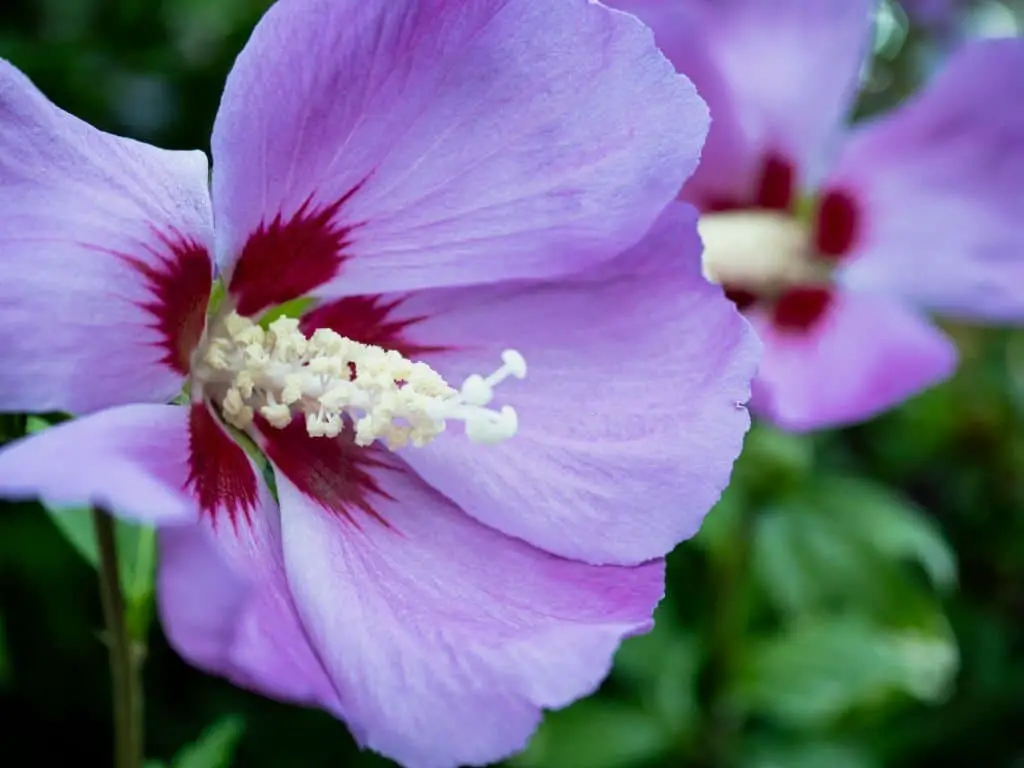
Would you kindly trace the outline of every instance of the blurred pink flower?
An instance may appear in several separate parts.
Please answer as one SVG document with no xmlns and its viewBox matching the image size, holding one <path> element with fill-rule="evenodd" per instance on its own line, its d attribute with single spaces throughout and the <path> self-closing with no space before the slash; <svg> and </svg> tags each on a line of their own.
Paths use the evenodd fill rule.
<svg viewBox="0 0 1024 768">
<path fill-rule="evenodd" d="M 680 195 L 701 209 L 707 273 L 722 284 L 756 327 L 766 347 L 751 401 L 755 412 L 792 431 L 835 426 L 866 419 L 948 376 L 957 364 L 955 347 L 923 314 L 928 311 L 971 320 L 1015 322 L 1024 318 L 1024 43 L 1019 39 L 972 43 L 956 53 L 928 87 L 891 112 L 851 128 L 845 125 L 872 42 L 875 2 L 865 0 L 616 0 L 611 4 L 634 13 L 651 26 L 661 47 L 680 71 L 693 79 L 712 112 L 712 126 L 701 164 Z"/>
</svg>

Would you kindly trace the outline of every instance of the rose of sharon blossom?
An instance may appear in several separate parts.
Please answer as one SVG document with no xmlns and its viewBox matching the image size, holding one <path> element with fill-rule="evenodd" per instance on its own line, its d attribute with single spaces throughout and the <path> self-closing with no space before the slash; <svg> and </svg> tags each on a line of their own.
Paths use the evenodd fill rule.
<svg viewBox="0 0 1024 768">
<path fill-rule="evenodd" d="M 97 131 L 53 106 L 10 64 L 0 68 L 0 407 L 9 411 L 67 411 L 81 416 L 0 452 L 0 494 L 56 504 L 97 504 L 129 519 L 160 524 L 159 605 L 169 641 L 194 665 L 271 696 L 324 708 L 345 720 L 361 743 L 414 767 L 488 763 L 522 747 L 545 709 L 563 706 L 598 686 L 622 637 L 646 630 L 663 589 L 663 555 L 694 531 L 725 485 L 749 421 L 743 406 L 760 346 L 735 308 L 701 274 L 695 211 L 673 198 L 697 160 L 707 126 L 707 108 L 634 17 L 581 0 L 282 0 L 264 17 L 228 79 L 213 135 L 212 201 L 203 154 L 165 151 Z M 301 319 L 263 317 L 270 308 L 312 300 Z M 210 303 L 215 263 L 226 291 Z M 262 466 L 273 472 L 276 494 L 263 482 Z"/>
<path fill-rule="evenodd" d="M 612 4 L 635 13 L 655 30 L 656 39 L 680 72 L 690 77 L 709 104 L 713 123 L 701 165 L 681 194 L 701 209 L 707 274 L 719 281 L 755 325 L 766 347 L 751 401 L 756 412 L 793 431 L 840 425 L 868 418 L 950 375 L 957 358 L 951 342 L 926 319 L 926 310 L 965 320 L 1011 322 L 1024 316 L 1024 40 L 975 42 L 959 51 L 924 90 L 893 111 L 851 129 L 843 126 L 870 50 L 874 3 L 866 0 L 617 0 Z"/>
</svg>

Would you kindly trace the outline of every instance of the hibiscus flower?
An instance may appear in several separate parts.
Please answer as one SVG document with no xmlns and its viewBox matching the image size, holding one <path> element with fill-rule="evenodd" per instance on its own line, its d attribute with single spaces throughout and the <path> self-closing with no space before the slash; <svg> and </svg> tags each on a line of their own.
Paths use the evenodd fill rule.
<svg viewBox="0 0 1024 768">
<path fill-rule="evenodd" d="M 281 0 L 262 19 L 228 79 L 212 136 L 212 185 L 203 153 L 166 151 L 100 132 L 56 108 L 8 63 L 0 66 L 0 344 L 0 409 L 79 416 L 0 451 L 0 494 L 63 505 L 88 503 L 160 527 L 159 608 L 169 641 L 192 664 L 273 697 L 324 708 L 346 721 L 359 742 L 414 767 L 488 763 L 522 747 L 546 708 L 563 706 L 598 686 L 622 637 L 647 630 L 663 589 L 663 555 L 693 533 L 726 484 L 749 422 L 744 403 L 760 346 L 721 290 L 702 279 L 694 210 L 672 199 L 696 164 L 707 126 L 706 105 L 657 50 L 649 31 L 629 15 L 581 0 Z"/>
<path fill-rule="evenodd" d="M 927 311 L 967 321 L 1019 322 L 1024 313 L 1024 119 L 1024 40 L 975 41 L 958 50 L 925 89 L 892 111 L 848 128 L 844 123 L 871 53 L 876 2 L 869 0 L 616 0 L 611 4 L 636 14 L 653 28 L 659 44 L 680 71 L 692 79 L 711 109 L 712 125 L 701 165 L 680 196 L 700 208 L 707 274 L 721 283 L 755 326 L 766 348 L 751 402 L 754 412 L 792 431 L 838 426 L 869 418 L 949 376 L 957 362 L 952 342 L 927 318 Z"/>
</svg>

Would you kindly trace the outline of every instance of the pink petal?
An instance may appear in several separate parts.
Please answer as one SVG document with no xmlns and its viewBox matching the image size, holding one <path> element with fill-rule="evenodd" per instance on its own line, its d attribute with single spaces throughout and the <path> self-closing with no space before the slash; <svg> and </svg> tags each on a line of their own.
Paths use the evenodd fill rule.
<svg viewBox="0 0 1024 768">
<path fill-rule="evenodd" d="M 765 346 L 765 355 L 754 384 L 753 411 L 786 429 L 797 431 L 840 426 L 867 419 L 949 376 L 955 369 L 957 354 L 950 340 L 913 310 L 887 298 L 851 293 L 835 293 L 824 316 L 807 331 L 782 330 L 763 316 L 755 314 L 752 319 Z"/>
<path fill-rule="evenodd" d="M 634 568 L 596 567 L 559 559 L 477 524 L 384 451 L 346 448 L 335 441 L 305 437 L 300 428 L 266 435 L 278 472 L 285 565 L 301 619 L 337 689 L 347 722 L 362 743 L 406 765 L 428 768 L 489 763 L 522 748 L 539 721 L 541 708 L 561 707 L 593 690 L 607 673 L 622 637 L 649 629 L 651 612 L 662 595 L 663 565 L 658 561 Z"/>
<path fill-rule="evenodd" d="M 101 132 L 53 106 L 18 70 L 0 60 L 0 290 L 0 346 L 7 362 L 0 369 L 0 410 L 88 412 L 131 401 L 164 401 L 179 391 L 192 349 L 201 335 L 213 268 L 207 247 L 211 239 L 211 217 L 207 186 L 207 162 L 202 153 L 169 152 Z"/>
<path fill-rule="evenodd" d="M 136 404 L 119 406 L 61 424 L 7 446 L 0 453 L 0 497 L 42 500 L 54 506 L 96 505 L 127 518 L 150 523 L 196 522 L 200 519 L 223 520 L 232 525 L 249 519 L 258 505 L 259 479 L 244 451 L 221 428 L 204 405 L 181 406 Z"/>
<path fill-rule="evenodd" d="M 653 30 L 657 44 L 679 72 L 683 73 L 697 86 L 699 94 L 707 103 L 712 115 L 710 130 L 701 154 L 701 162 L 691 178 L 686 182 L 684 196 L 691 201 L 746 197 L 756 184 L 763 150 L 746 139 L 740 120 L 740 107 L 714 56 L 707 30 L 708 16 L 704 3 L 672 0 L 611 0 L 608 5 L 635 15 Z"/>
<path fill-rule="evenodd" d="M 708 152 L 685 197 L 698 202 L 723 197 L 737 197 L 748 203 L 765 162 L 774 156 L 795 167 L 805 182 L 818 178 L 831 146 L 856 94 L 859 72 L 869 52 L 875 0 L 675 0 L 615 0 L 614 5 L 636 12 L 655 29 L 656 37 L 679 71 L 691 78 L 712 109 L 712 126 Z"/>
<path fill-rule="evenodd" d="M 198 515 L 197 502 L 187 486 L 190 469 L 188 409 L 167 405 L 125 405 L 61 424 L 7 446 L 0 453 L 0 497 L 15 499 L 40 499 L 54 507 L 96 505 L 127 518 L 147 523 L 177 523 L 195 520 Z"/>
<path fill-rule="evenodd" d="M 242 313 L 251 313 L 309 291 L 336 296 L 563 274 L 609 257 L 638 240 L 695 166 L 707 127 L 706 106 L 655 49 L 650 33 L 634 19 L 586 0 L 283 0 L 269 10 L 231 72 L 213 134 L 214 192 L 221 235 L 220 260 Z"/>
<path fill-rule="evenodd" d="M 693 534 L 726 485 L 750 421 L 743 404 L 761 352 L 758 341 L 732 304 L 700 275 L 700 246 L 692 208 L 676 202 L 641 244 L 594 272 L 564 283 L 447 290 L 414 295 L 399 304 L 383 300 L 378 305 L 394 305 L 381 329 L 399 329 L 383 338 L 365 339 L 353 315 L 337 312 L 352 300 L 322 307 L 311 318 L 351 337 L 380 344 L 426 360 L 456 386 L 470 373 L 488 374 L 500 365 L 502 349 L 512 347 L 524 354 L 529 372 L 524 382 L 511 379 L 497 387 L 494 403 L 516 407 L 520 427 L 516 437 L 501 444 L 484 446 L 468 441 L 457 423 L 426 448 L 403 451 L 403 457 L 427 481 L 479 521 L 556 554 L 595 563 L 634 563 L 660 556 Z"/>
<path fill-rule="evenodd" d="M 299 622 L 284 574 L 280 534 L 280 519 L 276 504 L 261 479 L 258 503 L 246 520 L 205 519 L 198 524 L 161 530 L 158 594 L 162 624 L 171 645 L 192 664 L 208 672 L 224 676 L 235 684 L 283 700 L 338 709 L 333 687 L 313 653 Z"/>
<path fill-rule="evenodd" d="M 965 317 L 1014 322 L 1024 318 L 1024 69 L 1024 40 L 977 41 L 961 50 L 929 87 L 902 107 L 857 131 L 847 144 L 830 185 L 852 189 L 862 209 L 863 231 L 845 279 L 851 286 L 899 295 L 930 309 Z"/>
</svg>

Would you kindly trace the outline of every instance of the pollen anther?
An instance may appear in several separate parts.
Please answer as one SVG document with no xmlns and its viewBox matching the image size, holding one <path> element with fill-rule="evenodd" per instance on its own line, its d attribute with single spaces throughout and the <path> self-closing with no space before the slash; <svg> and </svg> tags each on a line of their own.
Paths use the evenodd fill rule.
<svg viewBox="0 0 1024 768">
<path fill-rule="evenodd" d="M 213 379 L 229 383 L 220 403 L 225 420 L 243 431 L 251 425 L 257 413 L 274 428 L 286 428 L 294 418 L 302 418 L 308 433 L 315 437 L 337 437 L 351 423 L 356 444 L 365 446 L 379 440 L 394 450 L 410 445 L 421 448 L 445 429 L 448 420 L 464 421 L 466 435 L 473 441 L 495 443 L 512 437 L 519 427 L 516 411 L 507 405 L 496 411 L 484 407 L 494 398 L 494 388 L 510 376 L 521 379 L 526 376 L 526 362 L 517 350 L 504 350 L 501 367 L 487 376 L 469 375 L 457 391 L 426 363 L 410 361 L 396 351 L 353 341 L 329 329 L 317 329 L 308 339 L 299 329 L 299 321 L 288 317 L 277 318 L 267 330 L 233 312 L 225 318 L 220 332 L 210 343 L 203 360 Z"/>
</svg>

